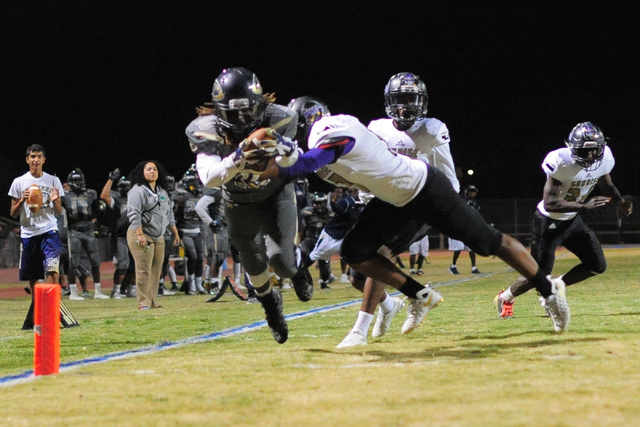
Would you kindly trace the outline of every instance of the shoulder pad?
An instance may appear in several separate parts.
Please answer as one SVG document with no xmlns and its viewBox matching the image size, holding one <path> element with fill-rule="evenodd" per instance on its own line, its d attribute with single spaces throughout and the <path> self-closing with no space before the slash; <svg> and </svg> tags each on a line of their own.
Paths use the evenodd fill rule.
<svg viewBox="0 0 640 427">
<path fill-rule="evenodd" d="M 293 110 L 281 105 L 275 104 L 268 104 L 265 113 L 265 118 L 263 122 L 263 126 L 272 128 L 281 135 L 291 138 L 295 138 L 298 118 L 297 113 Z"/>
<path fill-rule="evenodd" d="M 216 129 L 217 118 L 213 115 L 209 115 L 199 117 L 192 121 L 187 127 L 185 132 L 189 141 L 191 150 L 195 153 L 203 152 L 209 154 L 221 155 L 218 148 L 221 144 L 224 145 L 224 138 L 220 135 Z"/>
</svg>

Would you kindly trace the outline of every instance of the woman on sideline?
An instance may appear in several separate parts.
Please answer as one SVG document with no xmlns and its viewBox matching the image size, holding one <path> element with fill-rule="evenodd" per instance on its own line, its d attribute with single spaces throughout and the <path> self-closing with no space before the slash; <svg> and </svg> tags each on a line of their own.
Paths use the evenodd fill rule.
<svg viewBox="0 0 640 427">
<path fill-rule="evenodd" d="M 135 262 L 135 269 L 138 305 L 139 309 L 144 310 L 161 307 L 156 303 L 157 286 L 161 273 L 164 257 L 164 233 L 168 226 L 173 236 L 173 246 L 179 246 L 180 240 L 174 219 L 171 201 L 165 188 L 165 179 L 167 175 L 162 165 L 154 160 L 140 162 L 130 173 L 129 178 L 133 186 L 129 191 L 128 196 L 127 213 L 130 223 L 127 233 L 127 243 Z"/>
</svg>

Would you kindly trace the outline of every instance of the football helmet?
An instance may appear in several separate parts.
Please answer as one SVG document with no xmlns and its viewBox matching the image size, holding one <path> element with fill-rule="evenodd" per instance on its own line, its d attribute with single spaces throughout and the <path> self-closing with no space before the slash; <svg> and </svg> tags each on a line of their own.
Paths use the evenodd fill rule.
<svg viewBox="0 0 640 427">
<path fill-rule="evenodd" d="M 312 205 L 313 203 L 315 209 L 318 210 L 325 210 L 327 207 L 327 201 L 328 199 L 326 194 L 319 192 L 315 192 L 312 199 Z"/>
<path fill-rule="evenodd" d="M 67 178 L 67 182 L 71 191 L 83 191 L 86 189 L 85 182 L 85 177 L 80 168 L 74 168 L 69 174 Z"/>
<path fill-rule="evenodd" d="M 191 165 L 191 166 L 185 173 L 181 180 L 181 182 L 185 189 L 190 192 L 196 194 L 199 190 L 199 178 L 196 170 L 195 165 Z"/>
<path fill-rule="evenodd" d="M 125 176 L 122 176 L 118 181 L 116 186 L 119 193 L 123 196 L 127 194 L 131 187 L 131 183 L 129 179 Z"/>
<path fill-rule="evenodd" d="M 299 145 L 306 151 L 308 148 L 307 141 L 312 125 L 321 118 L 330 115 L 329 108 L 325 102 L 313 97 L 307 96 L 303 96 L 298 98 L 292 99 L 287 106 L 298 114 L 298 125 L 295 138 Z"/>
<path fill-rule="evenodd" d="M 572 158 L 575 163 L 587 170 L 595 170 L 600 164 L 603 158 L 606 144 L 605 138 L 601 130 L 596 126 L 590 122 L 583 122 L 577 124 L 570 133 L 568 138 L 565 142 L 570 149 Z"/>
<path fill-rule="evenodd" d="M 234 140 L 239 141 L 245 138 L 260 125 L 264 118 L 266 103 L 263 97 L 263 90 L 257 76 L 246 68 L 238 67 L 224 69 L 214 82 L 212 92 L 212 99 L 217 120 L 217 127 L 218 131 Z"/>
<path fill-rule="evenodd" d="M 391 77 L 384 89 L 385 109 L 387 115 L 394 120 L 401 130 L 407 129 L 413 125 L 416 120 L 426 116 L 428 103 L 428 96 L 425 83 L 415 74 L 406 72 L 402 72 Z"/>
<path fill-rule="evenodd" d="M 165 179 L 166 191 L 170 193 L 175 189 L 175 177 L 171 175 L 167 175 Z"/>
</svg>

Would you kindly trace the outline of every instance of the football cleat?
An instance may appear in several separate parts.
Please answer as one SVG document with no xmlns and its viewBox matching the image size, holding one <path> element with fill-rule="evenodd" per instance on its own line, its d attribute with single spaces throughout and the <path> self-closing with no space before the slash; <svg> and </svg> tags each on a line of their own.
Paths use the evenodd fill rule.
<svg viewBox="0 0 640 427">
<path fill-rule="evenodd" d="M 382 337 L 388 330 L 393 319 L 403 306 L 402 300 L 398 298 L 392 298 L 394 305 L 392 309 L 388 313 L 384 313 L 381 307 L 378 310 L 378 315 L 372 331 L 372 337 L 377 338 Z"/>
<path fill-rule="evenodd" d="M 402 333 L 404 334 L 409 333 L 418 327 L 421 323 L 426 315 L 431 309 L 436 307 L 443 299 L 442 295 L 436 291 L 427 284 L 424 290 L 420 291 L 417 299 L 410 299 L 410 303 L 408 306 L 408 315 L 402 327 Z"/>
<path fill-rule="evenodd" d="M 449 268 L 449 270 L 452 274 L 457 275 L 459 275 L 460 274 L 458 270 L 457 271 L 457 266 L 453 265 L 452 264 Z"/>
<path fill-rule="evenodd" d="M 262 296 L 256 296 L 262 305 L 266 315 L 266 320 L 274 339 L 280 344 L 282 344 L 288 340 L 288 326 L 284 317 L 283 310 L 283 300 L 279 290 L 272 288 L 271 292 Z"/>
<path fill-rule="evenodd" d="M 307 268 L 300 265 L 297 272 L 291 279 L 295 292 L 297 296 L 300 301 L 305 302 L 309 301 L 312 297 L 314 291 L 313 280 Z"/>
<path fill-rule="evenodd" d="M 504 289 L 496 295 L 493 302 L 494 306 L 498 313 L 498 318 L 506 318 L 513 317 L 513 305 L 514 301 L 510 302 L 504 301 L 500 296 L 501 293 L 504 292 Z"/>
<path fill-rule="evenodd" d="M 556 279 L 551 279 L 553 293 L 545 298 L 545 307 L 553 322 L 555 332 L 563 332 L 567 330 L 570 319 L 570 311 L 565 294 L 565 285 L 561 278 Z"/>
<path fill-rule="evenodd" d="M 336 348 L 346 348 L 350 347 L 366 345 L 367 344 L 367 340 L 366 336 L 362 334 L 360 330 L 355 329 L 350 331 L 347 335 L 342 341 L 342 342 L 337 345 Z"/>
</svg>

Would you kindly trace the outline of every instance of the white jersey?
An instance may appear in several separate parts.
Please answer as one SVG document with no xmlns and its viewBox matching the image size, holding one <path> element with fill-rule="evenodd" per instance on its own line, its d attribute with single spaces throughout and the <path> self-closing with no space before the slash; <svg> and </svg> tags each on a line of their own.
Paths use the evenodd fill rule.
<svg viewBox="0 0 640 427">
<path fill-rule="evenodd" d="M 584 202 L 597 183 L 600 178 L 610 173 L 616 163 L 609 147 L 605 146 L 604 156 L 599 166 L 594 171 L 587 171 L 582 167 L 574 163 L 571 157 L 571 150 L 567 147 L 558 149 L 551 152 L 547 155 L 542 164 L 542 168 L 548 176 L 562 183 L 561 188 L 560 196 L 563 200 L 578 202 Z M 544 207 L 544 201 L 540 201 L 537 207 L 540 213 L 555 220 L 565 221 L 574 218 L 578 212 L 547 212 Z"/>
<path fill-rule="evenodd" d="M 418 120 L 406 131 L 399 130 L 395 127 L 391 118 L 385 118 L 371 121 L 368 128 L 386 142 L 390 150 L 414 158 L 424 159 L 430 164 L 441 170 L 448 177 L 457 193 L 460 189 L 460 185 L 456 175 L 455 168 L 449 145 L 450 140 L 448 128 L 443 122 L 434 118 L 423 118 Z"/>
<path fill-rule="evenodd" d="M 53 203 L 50 199 L 50 193 L 52 188 L 57 188 L 61 197 L 65 194 L 59 178 L 44 172 L 41 177 L 37 178 L 28 172 L 23 175 L 14 179 L 9 191 L 9 196 L 16 199 L 20 199 L 24 191 L 28 189 L 31 185 L 36 184 L 40 189 L 43 195 L 43 202 L 42 206 L 38 211 L 34 213 L 28 208 L 26 203 L 23 203 L 20 212 L 21 238 L 28 238 L 46 233 L 53 230 L 58 230 L 56 216 Z"/>
<path fill-rule="evenodd" d="M 316 172 L 321 178 L 335 185 L 342 186 L 349 186 L 354 185 L 362 191 L 372 193 L 377 197 L 396 206 L 403 206 L 412 200 L 424 186 L 427 176 L 427 166 L 425 162 L 394 153 L 389 150 L 387 144 L 369 130 L 357 118 L 347 115 L 338 115 L 334 116 L 325 116 L 314 124 L 311 130 L 308 141 L 310 149 L 317 148 L 333 139 L 342 138 L 348 138 L 355 141 L 353 148 L 347 153 L 340 156 L 336 161 L 321 168 Z"/>
</svg>

